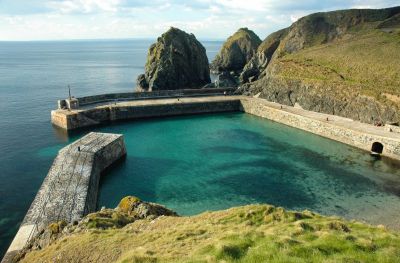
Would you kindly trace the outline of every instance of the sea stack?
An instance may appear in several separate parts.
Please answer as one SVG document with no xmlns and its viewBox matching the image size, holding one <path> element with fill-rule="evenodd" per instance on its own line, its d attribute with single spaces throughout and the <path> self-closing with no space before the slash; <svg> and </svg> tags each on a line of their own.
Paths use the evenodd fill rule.
<svg viewBox="0 0 400 263">
<path fill-rule="evenodd" d="M 138 91 L 171 90 L 179 89 L 200 88 L 211 82 L 210 75 L 209 64 L 205 49 L 193 34 L 188 34 L 180 29 L 171 27 L 166 33 L 162 34 L 153 45 L 149 48 L 145 70 L 145 74 L 138 75 L 137 86 Z"/>
<path fill-rule="evenodd" d="M 230 36 L 224 44 L 214 60 L 211 65 L 212 71 L 218 73 L 235 71 L 233 72 L 241 72 L 243 68 L 246 64 L 253 56 L 256 52 L 258 47 L 262 42 L 258 36 L 252 31 L 247 28 L 240 28 L 237 32 Z"/>
</svg>

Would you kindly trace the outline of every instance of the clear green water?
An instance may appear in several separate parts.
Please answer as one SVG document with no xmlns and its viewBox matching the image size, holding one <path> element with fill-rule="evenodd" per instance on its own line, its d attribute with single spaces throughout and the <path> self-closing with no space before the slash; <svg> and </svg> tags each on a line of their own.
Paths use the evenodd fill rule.
<svg viewBox="0 0 400 263">
<path fill-rule="evenodd" d="M 234 206 L 255 203 L 267 203 L 291 209 L 309 209 L 327 215 L 335 215 L 362 220 L 376 224 L 384 224 L 398 228 L 400 211 L 400 176 L 399 163 L 373 159 L 368 153 L 346 145 L 257 117 L 241 113 L 192 116 L 129 122 L 101 128 L 97 130 L 124 134 L 128 152 L 126 160 L 112 169 L 102 179 L 98 206 L 115 207 L 121 198 L 127 195 L 134 195 L 146 200 L 163 204 L 183 215 L 192 215 L 208 210 L 224 209 Z M 45 149 L 44 153 L 49 151 L 55 156 L 55 149 Z"/>
</svg>

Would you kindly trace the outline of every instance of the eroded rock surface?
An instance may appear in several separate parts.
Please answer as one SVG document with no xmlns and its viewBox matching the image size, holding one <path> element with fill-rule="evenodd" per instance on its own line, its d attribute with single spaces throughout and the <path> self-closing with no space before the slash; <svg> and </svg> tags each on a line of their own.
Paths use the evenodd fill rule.
<svg viewBox="0 0 400 263">
<path fill-rule="evenodd" d="M 214 60 L 211 65 L 211 69 L 216 72 L 229 72 L 233 71 L 240 72 L 248 61 L 252 58 L 261 42 L 260 38 L 252 31 L 247 28 L 240 28 L 236 33 L 229 37 L 223 45 L 221 49 Z"/>
<path fill-rule="evenodd" d="M 145 67 L 145 73 L 139 76 L 137 80 L 137 90 L 142 91 L 167 90 L 182 89 L 199 88 L 211 82 L 210 75 L 209 64 L 205 49 L 193 34 L 189 34 L 177 28 L 171 28 L 158 39 L 156 43 L 151 46 L 148 52 L 147 61 Z"/>
</svg>

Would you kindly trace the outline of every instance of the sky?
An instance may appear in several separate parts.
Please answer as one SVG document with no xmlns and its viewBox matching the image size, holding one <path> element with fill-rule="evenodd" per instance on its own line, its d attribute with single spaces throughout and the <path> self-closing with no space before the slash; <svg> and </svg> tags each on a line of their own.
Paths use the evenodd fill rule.
<svg viewBox="0 0 400 263">
<path fill-rule="evenodd" d="M 0 0 L 0 41 L 31 40 L 99 39 L 155 38 L 173 26 L 194 34 L 197 38 L 205 40 L 224 39 L 235 32 L 239 27 L 247 27 L 256 32 L 262 40 L 271 33 L 288 26 L 301 17 L 314 12 L 353 8 L 382 8 L 400 5 L 400 0 L 334 0 L 330 1 L 316 0 L 195 0 L 188 1 L 178 0 L 149 0 L 145 1 L 133 0 Z"/>
</svg>

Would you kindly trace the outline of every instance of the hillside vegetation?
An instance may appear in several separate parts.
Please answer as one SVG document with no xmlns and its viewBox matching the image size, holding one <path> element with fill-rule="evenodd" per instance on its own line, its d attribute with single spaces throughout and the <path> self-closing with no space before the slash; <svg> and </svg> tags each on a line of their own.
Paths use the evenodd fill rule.
<svg viewBox="0 0 400 263">
<path fill-rule="evenodd" d="M 127 220 L 126 216 L 136 216 L 136 212 L 125 214 L 121 211 L 107 210 L 89 215 L 79 230 L 62 236 L 47 247 L 28 253 L 21 262 L 397 262 L 400 257 L 400 236 L 381 227 L 373 227 L 357 222 L 349 222 L 341 219 L 321 216 L 308 211 L 300 212 L 286 211 L 282 208 L 265 205 L 249 205 L 216 212 L 208 212 L 192 217 L 163 216 L 136 220 Z"/>
<path fill-rule="evenodd" d="M 254 95 L 260 93 L 260 96 L 272 101 L 293 106 L 297 104 L 308 110 L 339 115 L 369 123 L 400 122 L 400 114 L 400 7 L 372 10 L 346 10 L 312 14 L 300 19 L 290 27 L 272 34 L 265 39 L 258 49 L 257 53 L 245 67 L 241 79 L 243 83 L 253 82 L 242 86 L 242 90 L 246 94 Z"/>
<path fill-rule="evenodd" d="M 275 63 L 279 64 L 280 70 L 278 74 L 285 78 L 291 78 L 300 79 L 306 82 L 321 81 L 327 81 L 341 85 L 346 85 L 354 91 L 358 91 L 363 94 L 373 96 L 378 99 L 385 99 L 385 94 L 400 95 L 400 30 L 393 30 L 386 32 L 379 29 L 373 29 L 356 32 L 352 35 L 328 44 L 323 44 L 311 47 L 292 54 L 288 54 L 279 58 Z"/>
</svg>

